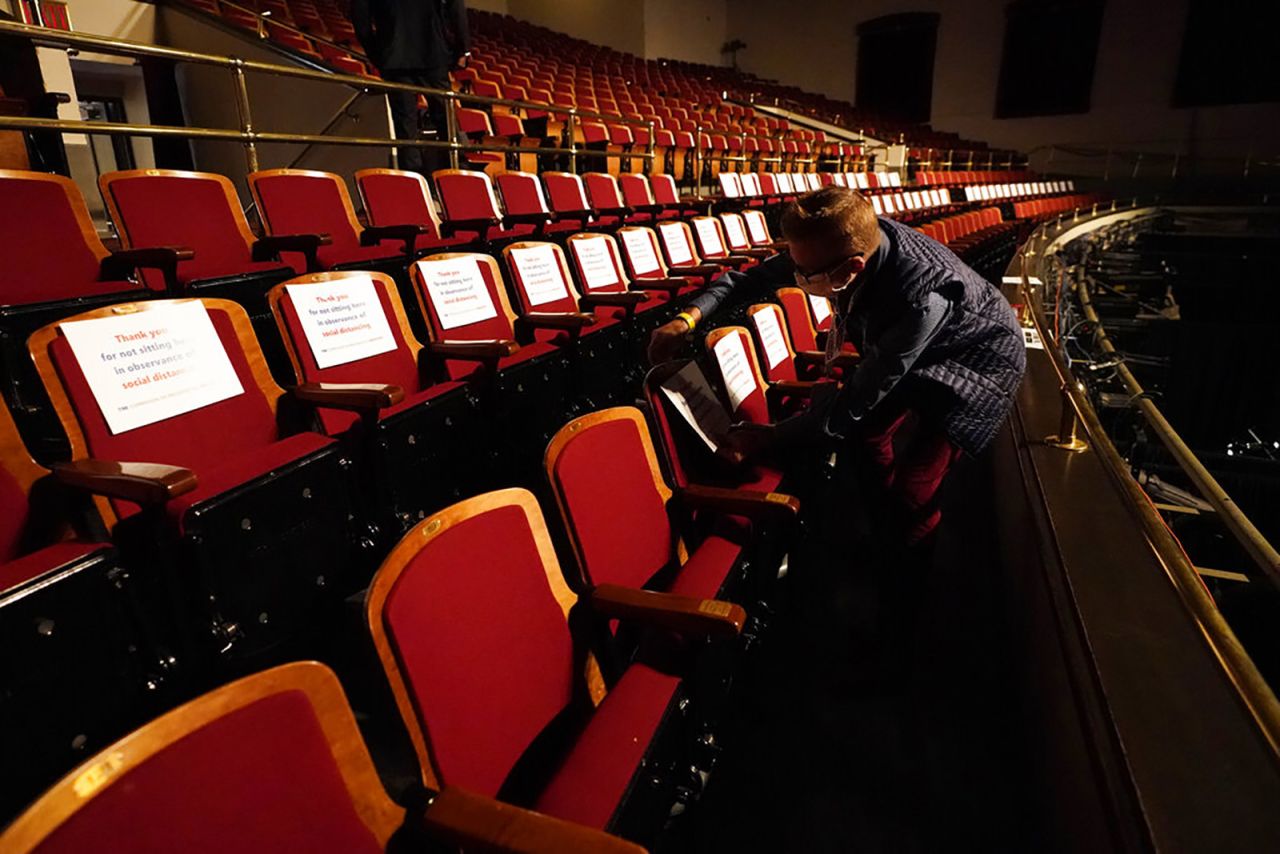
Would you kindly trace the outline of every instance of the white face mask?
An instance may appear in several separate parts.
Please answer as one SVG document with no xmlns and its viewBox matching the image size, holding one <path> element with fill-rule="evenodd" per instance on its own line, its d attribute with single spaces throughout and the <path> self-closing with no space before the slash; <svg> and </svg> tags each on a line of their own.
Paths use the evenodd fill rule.
<svg viewBox="0 0 1280 854">
<path fill-rule="evenodd" d="M 850 259 L 846 259 L 828 270 L 807 275 L 797 270 L 794 275 L 797 286 L 811 295 L 823 297 L 829 297 L 839 293 L 849 286 L 857 276 L 856 272 L 851 271 L 843 275 L 837 276 L 836 272 L 847 264 Z"/>
</svg>

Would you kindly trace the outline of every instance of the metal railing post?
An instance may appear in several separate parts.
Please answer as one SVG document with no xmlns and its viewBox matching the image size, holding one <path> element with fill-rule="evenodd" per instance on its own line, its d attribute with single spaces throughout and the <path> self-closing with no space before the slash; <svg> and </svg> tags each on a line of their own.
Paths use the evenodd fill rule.
<svg viewBox="0 0 1280 854">
<path fill-rule="evenodd" d="M 702 171 L 703 167 L 701 149 L 701 142 L 702 130 L 700 124 L 695 124 L 694 141 L 694 170 L 695 194 L 700 194 L 702 189 Z"/>
<path fill-rule="evenodd" d="M 460 169 L 460 156 L 458 135 L 457 102 L 452 92 L 445 99 L 446 134 L 449 145 L 449 155 L 450 169 Z"/>
<path fill-rule="evenodd" d="M 578 171 L 578 160 L 576 136 L 577 130 L 577 112 L 576 107 L 570 107 L 568 111 L 568 120 L 566 124 L 566 128 L 568 136 L 568 146 L 570 150 L 570 154 L 569 171 L 576 175 Z"/>
<path fill-rule="evenodd" d="M 245 134 L 244 145 L 247 165 L 250 172 L 256 172 L 259 168 L 259 164 L 254 135 L 248 92 L 243 60 L 237 58 L 233 60 L 232 71 L 236 92 L 236 103 L 241 132 Z"/>
<path fill-rule="evenodd" d="M 647 155 L 645 159 L 646 165 L 643 171 L 645 175 L 653 174 L 656 145 L 656 123 L 652 121 L 647 122 L 648 132 L 648 142 L 646 148 Z"/>
<path fill-rule="evenodd" d="M 1089 445 L 1077 435 L 1079 420 L 1072 400 L 1070 386 L 1065 383 L 1061 387 L 1061 408 L 1058 432 L 1043 439 L 1045 445 L 1072 453 L 1079 453 L 1088 449 Z"/>
</svg>

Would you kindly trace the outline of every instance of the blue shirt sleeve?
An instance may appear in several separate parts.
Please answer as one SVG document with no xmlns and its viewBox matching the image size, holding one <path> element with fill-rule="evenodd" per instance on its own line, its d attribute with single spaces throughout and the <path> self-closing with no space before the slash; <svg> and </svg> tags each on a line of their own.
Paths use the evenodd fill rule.
<svg viewBox="0 0 1280 854">
<path fill-rule="evenodd" d="M 841 437 L 852 423 L 859 421 L 882 400 L 908 372 L 946 321 L 953 309 L 951 301 L 939 293 L 931 292 L 923 303 L 914 306 L 862 353 L 856 370 L 845 381 L 842 391 L 827 420 L 826 433 Z"/>
<path fill-rule="evenodd" d="M 715 281 L 689 302 L 689 306 L 698 308 L 704 319 L 709 318 L 729 297 L 731 293 L 740 293 L 744 298 L 769 299 L 779 287 L 794 283 L 794 265 L 789 255 L 775 255 L 744 272 L 728 271 L 719 276 Z M 679 270 L 672 270 L 673 275 L 679 275 Z"/>
</svg>

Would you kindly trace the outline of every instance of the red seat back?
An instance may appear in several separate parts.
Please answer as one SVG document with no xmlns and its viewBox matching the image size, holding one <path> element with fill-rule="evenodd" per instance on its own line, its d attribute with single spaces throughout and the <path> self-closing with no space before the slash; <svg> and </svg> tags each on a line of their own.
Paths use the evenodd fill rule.
<svg viewBox="0 0 1280 854">
<path fill-rule="evenodd" d="M 497 175 L 496 181 L 505 209 L 509 214 L 518 215 L 550 213 L 542 187 L 536 175 L 523 172 L 505 172 Z"/>
<path fill-rule="evenodd" d="M 674 179 L 671 175 L 664 174 L 651 176 L 650 180 L 654 198 L 658 204 L 667 205 L 676 205 L 680 204 L 678 191 Z"/>
<path fill-rule="evenodd" d="M 688 225 L 682 222 L 670 222 L 657 224 L 658 234 L 669 266 L 677 268 L 684 266 L 696 265 L 700 263 L 700 259 L 694 248 L 691 233 Z"/>
<path fill-rule="evenodd" d="M 544 172 L 542 176 L 550 197 L 552 209 L 558 213 L 580 213 L 592 210 L 585 194 L 582 179 L 578 176 L 570 173 Z"/>
<path fill-rule="evenodd" d="M 795 363 L 794 353 L 781 307 L 771 304 L 759 304 L 748 308 L 748 316 L 751 321 L 752 331 L 757 347 L 757 353 L 765 377 L 769 382 L 794 381 L 798 379 Z"/>
<path fill-rule="evenodd" d="M 268 233 L 281 235 L 323 233 L 331 235 L 332 243 L 328 251 L 337 253 L 360 248 L 358 225 L 345 183 L 339 176 L 329 173 L 306 170 L 279 169 L 251 173 L 248 178 L 264 228 Z"/>
<path fill-rule="evenodd" d="M 186 246 L 195 250 L 195 257 L 178 265 L 179 278 L 184 282 L 240 274 L 256 266 L 251 254 L 253 238 L 233 186 L 227 178 L 217 174 L 164 170 L 131 170 L 101 175 L 99 185 L 125 247 Z M 163 289 L 163 280 L 153 271 L 147 271 L 148 284 L 155 289 Z"/>
<path fill-rule="evenodd" d="M 579 281 L 587 293 L 622 292 L 628 290 L 628 280 L 616 240 L 612 235 L 583 233 L 573 235 L 568 239 L 567 244 Z"/>
<path fill-rule="evenodd" d="M 618 179 L 624 201 L 627 206 L 638 209 L 654 205 L 656 202 L 647 176 L 635 174 L 623 174 Z"/>
<path fill-rule="evenodd" d="M 617 183 L 613 176 L 605 173 L 586 173 L 583 178 L 590 205 L 594 210 L 602 212 L 615 211 L 625 207 Z"/>
<path fill-rule="evenodd" d="M 514 316 L 507 299 L 503 280 L 496 261 L 489 256 L 475 253 L 441 253 L 415 263 L 410 267 L 410 274 L 423 316 L 426 320 L 433 340 L 444 341 L 514 340 L 513 322 Z M 450 320 L 450 310 L 443 302 L 457 298 L 460 293 L 467 299 L 480 298 L 470 316 L 455 315 L 455 320 Z M 464 376 L 474 370 L 476 365 L 450 361 L 447 369 L 451 379 Z M 471 294 L 468 289 L 477 274 L 489 301 L 485 304 L 480 294 Z"/>
<path fill-rule="evenodd" d="M 0 273 L 0 305 L 21 305 L 72 298 L 117 290 L 137 290 L 129 283 L 99 284 L 100 262 L 109 253 L 98 238 L 81 194 L 73 182 L 62 176 L 14 170 L 0 170 L 0 254 L 4 265 Z"/>
<path fill-rule="evenodd" d="M 531 742 L 571 701 L 574 678 L 573 643 L 565 621 L 575 598 L 566 586 L 535 498 L 526 490 L 510 489 L 474 497 L 444 510 L 412 529 L 386 559 L 371 584 L 366 606 L 370 627 L 429 782 L 457 785 L 493 797 Z"/>
<path fill-rule="evenodd" d="M 284 850 L 381 852 L 405 813 L 386 797 L 337 678 L 319 663 L 291 663 L 230 683 L 174 710 L 114 744 L 71 773 L 11 825 L 0 840 L 5 851 L 82 852 L 101 847 L 106 839 L 114 850 L 144 852 L 178 851 L 207 854 L 229 851 L 280 851 Z"/>
<path fill-rule="evenodd" d="M 444 211 L 444 220 L 451 221 L 482 220 L 497 223 L 502 216 L 490 177 L 482 172 L 463 170 L 439 170 L 433 173 Z"/>
<path fill-rule="evenodd" d="M 432 237 L 439 236 L 439 220 L 433 205 L 429 185 L 420 173 L 388 169 L 365 169 L 355 173 L 356 183 L 370 226 L 418 225 L 428 228 Z"/>
<path fill-rule="evenodd" d="M 578 312 L 578 295 L 574 287 L 563 250 L 558 245 L 547 242 L 528 241 L 513 244 L 504 248 L 503 257 L 509 270 L 514 291 L 522 313 L 537 312 Z M 539 339 L 550 339 L 558 336 L 557 330 L 538 330 L 536 334 Z"/>
<path fill-rule="evenodd" d="M 796 287 L 780 288 L 776 293 L 782 308 L 788 334 L 796 351 L 815 351 L 819 349 L 816 336 L 817 332 L 809 296 L 802 290 Z M 829 320 L 829 303 L 827 303 L 827 317 L 823 319 Z"/>
<path fill-rule="evenodd" d="M 550 442 L 544 464 L 587 585 L 608 583 L 642 588 L 656 572 L 677 559 L 677 546 L 665 508 L 671 493 L 661 476 L 654 447 L 642 414 L 632 407 L 617 407 L 581 416 L 563 427 Z"/>
<path fill-rule="evenodd" d="M 750 335 L 746 328 L 730 326 L 717 328 L 707 335 L 705 343 L 720 374 L 722 383 L 727 395 L 731 413 L 736 419 L 765 425 L 771 422 L 765 391 L 766 384 L 755 355 Z"/>
</svg>

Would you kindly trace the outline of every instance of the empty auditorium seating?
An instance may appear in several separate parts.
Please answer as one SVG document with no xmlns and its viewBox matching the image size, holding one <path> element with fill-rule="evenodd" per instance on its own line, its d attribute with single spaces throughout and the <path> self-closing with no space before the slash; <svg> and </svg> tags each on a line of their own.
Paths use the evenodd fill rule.
<svg viewBox="0 0 1280 854">
<path fill-rule="evenodd" d="M 725 243 L 725 249 L 732 254 L 757 259 L 762 259 L 774 254 L 774 249 L 753 246 L 748 234 L 744 215 L 733 212 L 724 212 L 719 215 L 721 230 Z M 759 211 L 749 211 L 755 214 Z"/>
<path fill-rule="evenodd" d="M 536 231 L 537 227 L 535 220 L 525 216 L 514 217 L 508 221 L 499 205 L 490 176 L 482 172 L 446 169 L 433 172 L 443 211 L 443 234 L 452 237 L 464 237 L 470 242 L 479 241 L 491 245 L 527 237 Z"/>
<path fill-rule="evenodd" d="M 535 235 L 553 235 L 579 231 L 587 226 L 587 218 L 562 218 L 550 209 L 539 177 L 533 173 L 507 171 L 497 174 L 496 183 L 503 200 L 507 221 L 532 223 L 536 226 Z"/>
<path fill-rule="evenodd" d="M 3 368 L 3 394 L 34 454 L 43 461 L 64 456 L 66 443 L 25 350 L 26 337 L 41 326 L 86 309 L 115 302 L 143 300 L 157 293 L 142 281 L 131 278 L 140 267 L 160 274 L 161 288 L 177 286 L 175 269 L 180 259 L 191 257 L 188 249 L 170 246 L 110 253 L 98 237 L 81 194 L 72 180 L 59 175 L 13 170 L 0 170 L 0 194 L 6 202 L 0 206 L 0 245 L 4 258 L 4 273 L 0 277 L 0 364 Z"/>
<path fill-rule="evenodd" d="M 30 338 L 29 348 L 69 439 L 75 469 L 104 477 L 90 481 L 104 495 L 96 500 L 98 514 L 148 593 L 150 614 L 169 614 L 187 674 L 199 680 L 202 668 L 245 658 L 305 636 L 315 615 L 349 583 L 348 502 L 341 455 L 334 441 L 311 431 L 288 432 L 281 404 L 305 396 L 315 404 L 342 390 L 295 392 L 288 400 L 269 375 L 243 307 L 226 300 L 183 299 L 125 303 L 86 312 L 42 328 Z M 120 474 L 122 463 L 137 466 Z"/>
<path fill-rule="evenodd" d="M 689 224 L 682 221 L 657 223 L 655 227 L 660 240 L 665 262 L 671 271 L 678 275 L 693 275 L 714 277 L 732 265 L 718 263 L 703 263 L 703 259 L 695 252 L 692 232 Z M 743 258 L 738 261 L 744 264 L 751 260 Z"/>
<path fill-rule="evenodd" d="M 632 407 L 620 407 L 587 414 L 565 425 L 552 440 L 546 452 L 546 471 L 573 548 L 583 585 L 611 584 L 659 590 L 703 598 L 727 598 L 750 604 L 760 587 L 748 587 L 744 557 L 749 530 L 741 524 L 742 517 L 762 522 L 785 524 L 800 508 L 796 499 L 759 490 L 743 491 L 688 483 L 673 492 L 663 477 L 643 413 Z M 717 518 L 731 514 L 739 521 Z M 761 567 L 765 575 L 773 568 Z"/>
<path fill-rule="evenodd" d="M 299 662 L 256 673 L 188 702 L 97 754 L 53 787 L 0 835 L 0 847 L 14 854 L 72 852 L 101 847 L 140 852 L 184 851 L 191 852 L 298 850 L 321 852 L 377 852 L 402 849 L 407 839 L 419 848 L 447 843 L 465 850 L 636 852 L 642 849 L 593 830 L 506 805 L 465 790 L 448 788 L 436 794 L 428 806 L 406 809 L 394 803 L 383 788 L 340 684 L 332 672 L 316 662 Z"/>
<path fill-rule="evenodd" d="M 457 786 L 591 827 L 642 840 L 663 824 L 674 802 L 675 787 L 686 783 L 680 680 L 639 660 L 619 668 L 604 685 L 597 669 L 584 667 L 592 648 L 581 628 L 611 618 L 697 636 L 734 637 L 741 629 L 745 616 L 736 605 L 633 591 L 603 583 L 574 595 L 563 578 L 541 513 L 531 492 L 511 488 L 465 500 L 418 525 L 387 558 L 371 585 L 366 607 L 371 633 L 417 753 L 424 786 Z"/>
<path fill-rule="evenodd" d="M 566 243 L 579 279 L 588 293 L 621 293 L 632 291 L 648 293 L 652 299 L 639 305 L 636 310 L 643 311 L 664 307 L 669 309 L 675 307 L 678 297 L 690 293 L 697 288 L 689 279 L 680 277 L 653 276 L 655 272 L 662 273 L 655 252 L 643 253 L 650 264 L 632 262 L 630 266 L 635 271 L 634 275 L 629 275 L 618 247 L 618 237 L 640 247 L 653 246 L 652 232 L 621 229 L 617 237 L 605 234 L 583 233 L 570 236 Z M 672 312 L 658 312 L 654 322 L 663 322 Z"/>
<path fill-rule="evenodd" d="M 391 169 L 375 168 L 356 171 L 354 176 L 357 188 L 369 225 L 379 227 L 396 227 L 413 226 L 421 229 L 412 246 L 417 254 L 461 247 L 472 241 L 467 235 L 441 236 L 441 225 L 426 178 L 419 173 Z"/>
<path fill-rule="evenodd" d="M 614 229 L 623 223 L 620 209 L 610 213 L 598 212 L 588 199 L 582 177 L 575 174 L 564 172 L 544 172 L 542 176 L 550 201 L 552 209 L 558 217 L 568 217 L 578 219 L 584 223 L 584 228 L 599 228 Z"/>
<path fill-rule="evenodd" d="M 416 241 L 426 230 L 424 225 L 408 224 L 362 227 L 356 217 L 346 184 L 342 177 L 326 172 L 292 169 L 273 169 L 251 173 L 248 177 L 249 186 L 265 232 L 269 235 L 325 234 L 330 240 L 315 251 L 318 269 L 374 269 L 403 277 L 403 270 L 414 254 Z M 296 270 L 307 269 L 300 264 L 292 263 Z M 284 252 L 283 257 L 288 261 L 291 255 Z"/>
<path fill-rule="evenodd" d="M 715 263 L 741 270 L 755 265 L 761 255 L 759 250 L 751 250 L 751 254 L 737 254 L 731 251 L 726 242 L 723 229 L 719 220 L 710 216 L 693 217 L 689 223 L 701 258 L 710 263 Z M 669 229 L 674 233 L 670 223 L 659 226 L 665 237 Z M 673 224 L 685 228 L 683 223 Z M 765 249 L 762 254 L 771 254 Z M 672 246 L 668 245 L 669 253 Z"/>
<path fill-rule="evenodd" d="M 396 538 L 426 513 L 456 499 L 475 478 L 478 455 L 476 413 L 462 381 L 436 381 L 431 374 L 431 358 L 412 330 L 394 281 L 383 273 L 329 272 L 296 278 L 273 288 L 269 298 L 302 391 L 336 386 L 347 391 L 339 406 L 318 400 L 318 415 L 326 435 L 347 436 L 350 454 L 359 462 L 363 506 L 377 508 L 372 520 L 377 526 L 375 534 Z M 344 304 L 353 307 L 326 318 L 322 315 Z M 343 327 L 355 330 L 343 336 Z"/>
</svg>

